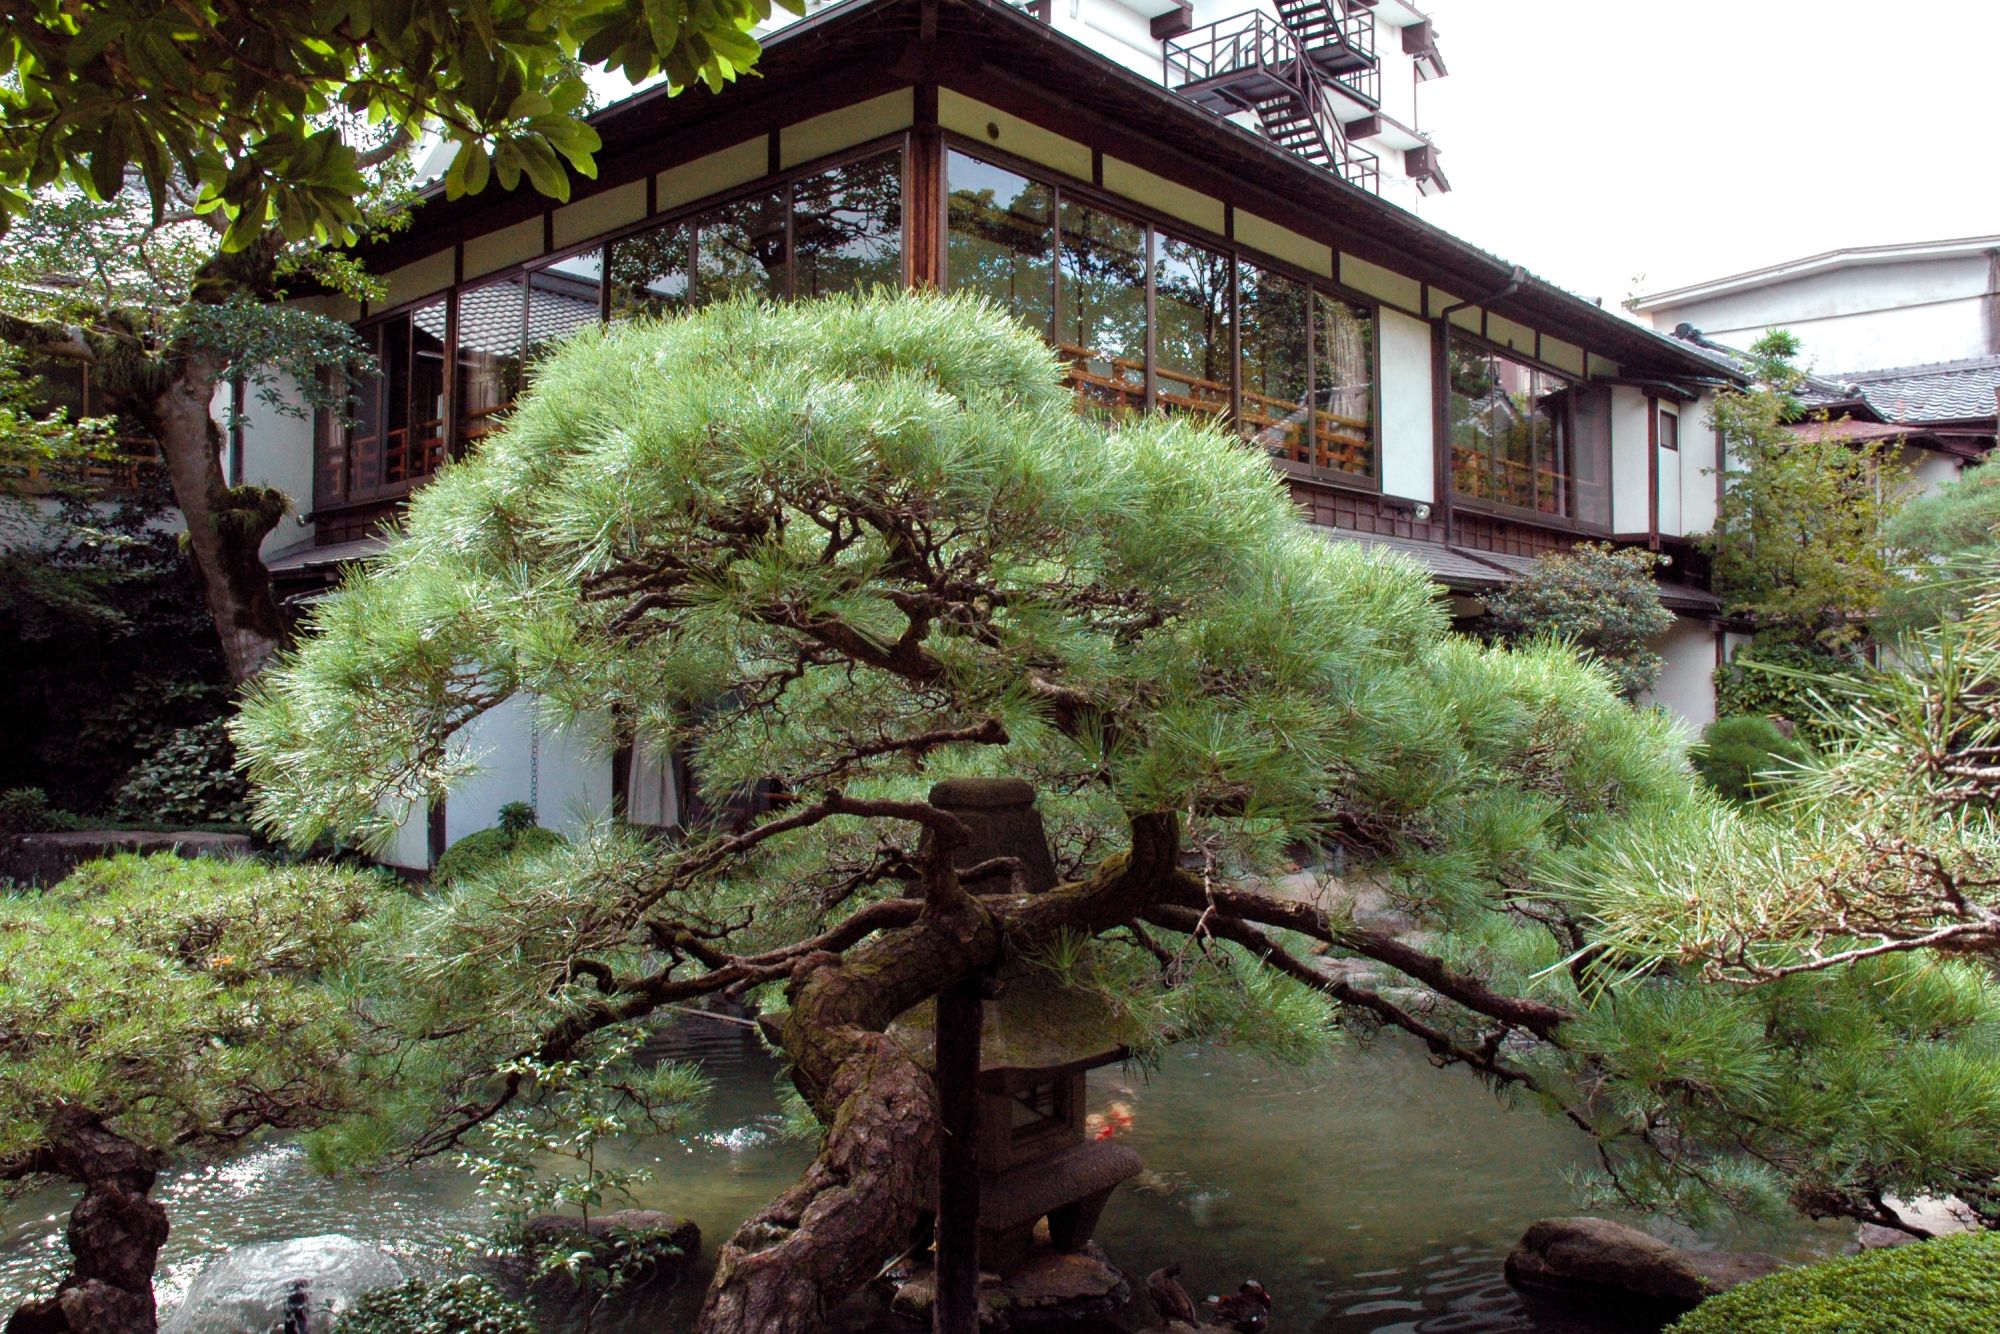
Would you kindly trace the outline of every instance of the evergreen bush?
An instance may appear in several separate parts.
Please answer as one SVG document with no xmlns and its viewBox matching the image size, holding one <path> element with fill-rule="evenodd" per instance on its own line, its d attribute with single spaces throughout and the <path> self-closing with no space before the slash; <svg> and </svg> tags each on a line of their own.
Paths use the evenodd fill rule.
<svg viewBox="0 0 2000 1334">
<path fill-rule="evenodd" d="M 1816 684 L 1793 673 L 1827 677 L 1856 677 L 1862 669 L 1853 659 L 1762 636 L 1738 649 L 1714 674 L 1717 717 L 1758 716 L 1787 721 L 1793 725 L 1796 737 L 1817 748 L 1827 741 L 1827 722 L 1819 715 Z M 1782 669 L 1778 671 L 1761 670 L 1760 664 Z"/>
<path fill-rule="evenodd" d="M 176 730 L 134 767 L 118 794 L 117 815 L 123 821 L 172 825 L 243 822 L 247 817 L 247 784 L 234 767 L 235 753 L 223 720 L 219 719 Z"/>
<path fill-rule="evenodd" d="M 525 1305 L 504 1295 L 486 1279 L 470 1275 L 447 1281 L 415 1281 L 366 1293 L 336 1323 L 333 1334 L 536 1334 L 536 1326 Z"/>
<path fill-rule="evenodd" d="M 1651 688 L 1657 681 L 1664 661 L 1648 642 L 1671 626 L 1674 617 L 1660 602 L 1652 571 L 1658 557 L 1639 549 L 1618 550 L 1602 543 L 1580 543 L 1570 552 L 1543 556 L 1523 579 L 1486 599 L 1493 630 L 1506 643 L 1520 643 L 1539 637 L 1561 638 L 1609 669 L 1628 698 Z"/>
<path fill-rule="evenodd" d="M 1737 802 L 1748 802 L 1784 785 L 1787 765 L 1803 762 L 1811 753 L 1805 745 L 1785 735 L 1781 728 L 1766 716 L 1736 715 L 1717 719 L 1704 730 L 1702 743 L 1691 750 L 1690 760 L 1705 782 L 1721 795 Z"/>
<path fill-rule="evenodd" d="M 524 856 L 560 845 L 565 841 L 560 834 L 536 824 L 533 807 L 517 802 L 501 807 L 499 825 L 468 835 L 452 844 L 439 859 L 431 874 L 431 883 L 438 886 L 449 885 L 466 876 L 483 871 L 518 856 Z"/>
<path fill-rule="evenodd" d="M 0 836 L 20 834 L 55 832 L 77 828 L 79 823 L 76 816 L 52 806 L 42 789 L 24 786 L 0 793 Z"/>
<path fill-rule="evenodd" d="M 1711 1298 L 1671 1327 L 1668 1334 L 1953 1334 L 2000 1329 L 2000 1234 L 1979 1233 L 1872 1251 L 1772 1275 Z"/>
</svg>

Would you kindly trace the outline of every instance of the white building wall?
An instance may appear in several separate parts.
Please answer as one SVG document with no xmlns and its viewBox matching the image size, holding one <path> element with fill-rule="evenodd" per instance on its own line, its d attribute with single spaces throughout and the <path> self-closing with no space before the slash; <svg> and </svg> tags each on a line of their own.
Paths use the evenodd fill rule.
<svg viewBox="0 0 2000 1334">
<path fill-rule="evenodd" d="M 1648 528 L 1648 399 L 1641 390 L 1627 386 L 1613 386 L 1611 415 L 1612 455 L 1613 531 L 1622 534 L 1645 533 Z"/>
<path fill-rule="evenodd" d="M 1718 435 L 1713 422 L 1713 394 L 1704 394 L 1697 402 L 1683 405 L 1680 410 L 1680 457 L 1679 461 L 1680 533 L 1684 535 L 1702 534 L 1713 528 L 1716 519 L 1718 471 L 1720 467 Z"/>
<path fill-rule="evenodd" d="M 1685 321 L 1718 341 L 1741 348 L 1771 328 L 1787 328 L 1801 337 L 1805 364 L 1824 374 L 1961 359 L 1989 353 L 1982 297 L 1989 287 L 1990 270 L 1986 256 L 1977 254 L 1922 261 L 1860 264 L 1647 311 L 1654 328 L 1668 333 Z"/>
<path fill-rule="evenodd" d="M 1956 457 L 1933 450 L 1906 445 L 1901 454 L 1901 460 L 1910 471 L 1912 495 L 1928 495 L 1959 479 L 1963 464 Z"/>
<path fill-rule="evenodd" d="M 284 376 L 279 386 L 287 402 L 303 415 L 282 411 L 263 401 L 255 387 L 247 388 L 241 431 L 242 464 L 240 473 L 243 483 L 276 488 L 292 499 L 291 512 L 263 542 L 264 555 L 313 539 L 313 525 L 300 522 L 312 509 L 314 424 L 310 410 L 298 407 L 307 401 L 296 381 Z M 229 395 L 226 390 L 218 395 L 212 410 L 217 421 L 228 421 Z M 225 471 L 231 466 L 225 452 Z"/>
<path fill-rule="evenodd" d="M 1680 536 L 1686 531 L 1683 526 L 1682 507 L 1683 475 L 1679 448 L 1671 449 L 1660 446 L 1657 453 L 1658 483 L 1658 510 L 1657 515 L 1659 530 L 1665 536 Z M 1677 419 L 1681 418 L 1681 410 L 1663 405 L 1657 409 L 1661 414 L 1672 413 Z M 1683 429 L 1691 423 L 1679 419 L 1677 424 Z"/>
<path fill-rule="evenodd" d="M 1383 306 L 1378 325 L 1382 430 L 1382 485 L 1385 495 L 1427 502 L 1435 502 L 1435 426 L 1432 389 L 1433 347 L 1432 325 Z"/>
<path fill-rule="evenodd" d="M 1715 719 L 1714 671 L 1717 664 L 1716 649 L 1719 633 L 1701 618 L 1677 614 L 1674 624 L 1651 642 L 1651 647 L 1665 658 L 1665 665 L 1654 689 L 1641 695 L 1639 703 L 1664 707 L 1697 731 Z"/>
</svg>

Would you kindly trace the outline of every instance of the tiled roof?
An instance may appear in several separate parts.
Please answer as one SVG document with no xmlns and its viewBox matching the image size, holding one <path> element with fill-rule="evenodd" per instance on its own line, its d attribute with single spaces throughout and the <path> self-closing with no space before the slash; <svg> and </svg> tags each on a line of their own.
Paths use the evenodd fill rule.
<svg viewBox="0 0 2000 1334">
<path fill-rule="evenodd" d="M 1454 547 L 1408 538 L 1321 527 L 1318 531 L 1331 540 L 1356 542 L 1372 550 L 1389 550 L 1410 558 L 1428 570 L 1435 580 L 1454 590 L 1475 591 L 1515 581 L 1514 574 L 1495 565 L 1485 563 Z"/>
<path fill-rule="evenodd" d="M 1996 391 L 2000 391 L 2000 355 L 1901 368 L 1851 372 L 1836 378 L 1852 383 L 1866 402 L 1887 422 L 1924 423 L 1995 417 L 2000 410 L 1996 403 Z"/>
</svg>

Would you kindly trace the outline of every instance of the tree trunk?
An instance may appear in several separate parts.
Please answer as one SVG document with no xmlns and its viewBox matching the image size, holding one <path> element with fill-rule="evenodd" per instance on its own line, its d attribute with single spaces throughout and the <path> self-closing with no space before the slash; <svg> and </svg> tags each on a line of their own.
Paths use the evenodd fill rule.
<svg viewBox="0 0 2000 1334">
<path fill-rule="evenodd" d="M 828 1129 L 820 1152 L 799 1183 L 744 1223 L 718 1250 L 717 1268 L 697 1326 L 698 1334 L 810 1334 L 825 1327 L 827 1313 L 909 1243 L 935 1177 L 938 1151 L 938 1103 L 934 1081 L 883 1029 L 906 1010 L 998 960 L 1004 937 L 1010 950 L 1031 954 L 1071 929 L 1093 934 L 1133 918 L 1160 893 L 1178 865 L 1178 822 L 1169 814 L 1134 817 L 1132 850 L 1107 858 L 1088 879 L 1020 899 L 995 899 L 1003 918 L 968 897 L 926 893 L 927 911 L 914 923 L 840 955 L 809 955 L 798 964 L 789 989 L 792 1005 L 783 1023 L 782 1044 L 793 1063 L 793 1080 Z"/>
<path fill-rule="evenodd" d="M 66 1134 L 50 1157 L 61 1174 L 84 1184 L 84 1194 L 71 1213 L 67 1235 L 73 1266 L 52 1297 L 24 1304 L 10 1317 L 4 1334 L 153 1334 L 158 1325 L 152 1284 L 157 1258 L 169 1232 L 165 1208 L 148 1197 L 159 1167 L 158 1155 L 97 1125 L 87 1123 Z"/>
<path fill-rule="evenodd" d="M 181 374 L 152 399 L 147 416 L 158 441 L 178 508 L 185 519 L 188 545 L 232 680 L 240 684 L 255 675 L 284 642 L 286 625 L 260 554 L 261 543 L 285 514 L 289 502 L 281 492 L 255 486 L 229 487 L 221 467 L 221 438 L 209 408 L 220 382 L 218 368 L 199 353 L 182 362 Z"/>
</svg>

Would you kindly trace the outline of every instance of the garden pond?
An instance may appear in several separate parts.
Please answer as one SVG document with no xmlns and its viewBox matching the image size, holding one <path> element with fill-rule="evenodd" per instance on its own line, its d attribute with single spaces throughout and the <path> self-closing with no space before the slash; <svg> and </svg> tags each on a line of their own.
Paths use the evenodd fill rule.
<svg viewBox="0 0 2000 1334">
<path fill-rule="evenodd" d="M 1256 1277 L 1274 1294 L 1272 1330 L 1319 1334 L 1540 1331 L 1544 1334 L 1611 1334 L 1634 1326 L 1525 1303 L 1501 1278 L 1505 1252 L 1536 1217 L 1579 1212 L 1567 1179 L 1591 1158 L 1582 1135 L 1530 1106 L 1508 1106 L 1462 1070 L 1436 1071 L 1419 1049 L 1396 1038 L 1343 1047 L 1303 1068 L 1283 1068 L 1214 1046 L 1177 1049 L 1153 1072 L 1109 1067 L 1090 1076 L 1092 1110 L 1129 1109 L 1126 1137 L 1147 1168 L 1113 1196 L 1096 1238 L 1133 1279 L 1176 1260 L 1197 1299 Z M 235 1245 L 340 1232 L 387 1249 L 413 1275 L 455 1272 L 491 1214 L 463 1170 L 442 1164 L 370 1178 L 328 1179 L 314 1173 L 297 1147 L 280 1143 L 165 1178 L 159 1190 L 173 1221 L 158 1284 L 162 1313 L 171 1311 L 203 1268 Z M 635 1203 L 691 1216 L 702 1228 L 705 1251 L 796 1177 L 812 1147 L 782 1134 L 773 1059 L 744 1029 L 704 1019 L 687 1021 L 663 1043 L 671 1054 L 702 1061 L 716 1087 L 694 1128 L 678 1137 L 649 1139 L 622 1152 L 655 1172 Z M 53 1191 L 8 1202 L 0 1227 L 0 1301 L 8 1310 L 60 1262 L 68 1195 Z M 1699 1239 L 1801 1257 L 1836 1253 L 1852 1232 L 1804 1226 Z M 622 1321 L 598 1315 L 592 1334 L 685 1328 L 706 1274 L 698 1273 L 666 1305 Z M 907 1329 L 864 1297 L 842 1311 L 841 1334 Z M 1132 1312 L 1150 1317 L 1141 1295 Z"/>
</svg>

